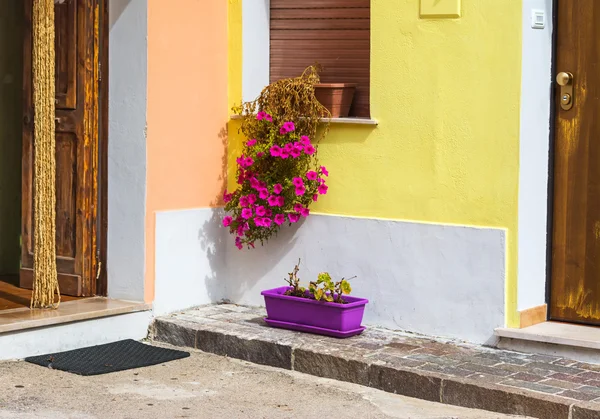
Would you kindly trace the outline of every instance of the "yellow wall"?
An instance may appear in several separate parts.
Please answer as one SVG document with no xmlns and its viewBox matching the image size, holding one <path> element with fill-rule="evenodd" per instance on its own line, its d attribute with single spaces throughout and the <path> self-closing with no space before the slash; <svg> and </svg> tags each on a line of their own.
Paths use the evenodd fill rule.
<svg viewBox="0 0 600 419">
<path fill-rule="evenodd" d="M 371 2 L 371 113 L 379 123 L 377 128 L 335 125 L 319 149 L 320 158 L 330 171 L 329 194 L 314 208 L 323 213 L 507 228 L 507 278 L 506 301 L 507 325 L 518 326 L 518 315 L 516 303 L 520 77 L 521 71 L 521 1 L 463 0 L 461 19 L 419 19 L 419 0 L 379 0 Z M 240 101 L 241 65 L 230 71 L 230 101 Z M 241 57 L 241 30 L 230 26 L 230 57 Z M 230 0 L 230 16 L 241 14 L 240 0 Z M 230 137 L 231 161 L 241 139 Z M 236 123 L 230 123 L 230 134 L 235 131 Z"/>
</svg>

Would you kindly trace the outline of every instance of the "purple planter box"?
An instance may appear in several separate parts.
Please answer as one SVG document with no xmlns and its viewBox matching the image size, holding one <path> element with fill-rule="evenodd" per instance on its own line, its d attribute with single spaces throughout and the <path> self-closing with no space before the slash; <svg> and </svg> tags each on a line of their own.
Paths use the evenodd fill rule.
<svg viewBox="0 0 600 419">
<path fill-rule="evenodd" d="M 265 291 L 261 293 L 264 297 L 268 317 L 264 320 L 271 326 L 312 333 L 342 338 L 360 334 L 365 328 L 361 324 L 367 299 L 350 296 L 343 297 L 349 303 L 345 304 L 333 303 L 284 295 L 291 287 L 285 286 Z"/>
</svg>

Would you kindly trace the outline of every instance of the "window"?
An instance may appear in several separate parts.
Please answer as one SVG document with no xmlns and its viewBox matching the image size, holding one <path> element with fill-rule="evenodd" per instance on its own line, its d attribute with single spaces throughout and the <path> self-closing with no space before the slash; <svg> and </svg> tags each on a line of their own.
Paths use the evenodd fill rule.
<svg viewBox="0 0 600 419">
<path fill-rule="evenodd" d="M 350 115 L 356 117 L 370 117 L 369 102 L 370 78 L 370 0 L 270 0 L 270 82 L 285 78 L 299 76 L 305 68 L 317 62 L 322 66 L 321 79 L 322 83 L 358 83 Z"/>
</svg>

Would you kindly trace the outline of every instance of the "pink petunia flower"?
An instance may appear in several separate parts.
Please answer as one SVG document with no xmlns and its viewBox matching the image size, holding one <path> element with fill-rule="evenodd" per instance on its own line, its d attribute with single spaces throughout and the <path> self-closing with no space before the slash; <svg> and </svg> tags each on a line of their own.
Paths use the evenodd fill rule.
<svg viewBox="0 0 600 419">
<path fill-rule="evenodd" d="M 224 227 L 226 227 L 230 226 L 233 220 L 234 219 L 230 216 L 225 216 L 222 222 Z"/>
<path fill-rule="evenodd" d="M 272 217 L 273 213 L 274 212 L 270 209 L 266 209 L 266 214 L 264 214 L 268 217 Z"/>
<path fill-rule="evenodd" d="M 304 186 L 304 182 L 302 178 L 298 177 L 294 177 L 292 182 L 294 186 L 299 187 Z"/>
<path fill-rule="evenodd" d="M 231 193 L 227 193 L 227 191 L 224 191 L 223 196 L 223 201 L 226 203 L 230 202 L 232 199 L 232 195 Z"/>
<path fill-rule="evenodd" d="M 249 205 L 253 205 L 256 201 L 256 199 L 257 199 L 255 194 L 248 194 L 247 197 Z"/>
<path fill-rule="evenodd" d="M 267 113 L 265 116 L 265 120 L 269 122 L 273 122 L 272 116 L 271 115 Z"/>
<path fill-rule="evenodd" d="M 242 231 L 245 232 L 250 230 L 250 227 L 248 222 L 245 222 L 243 225 Z"/>
<path fill-rule="evenodd" d="M 316 149 L 311 145 L 307 145 L 304 149 L 305 154 L 310 155 L 314 154 L 316 151 Z"/>
<path fill-rule="evenodd" d="M 304 217 L 308 217 L 310 213 L 310 212 L 309 208 L 302 208 L 300 212 L 300 215 Z"/>
<path fill-rule="evenodd" d="M 265 215 L 266 214 L 266 210 L 264 206 L 257 206 L 255 210 L 256 215 L 261 217 Z"/>
<path fill-rule="evenodd" d="M 293 148 L 289 153 L 291 157 L 296 158 L 300 157 L 301 153 L 302 154 L 301 150 L 297 149 L 298 148 Z"/>
<path fill-rule="evenodd" d="M 262 199 L 266 199 L 270 196 L 269 195 L 268 189 L 264 188 L 261 188 L 259 191 L 259 198 Z"/>
<path fill-rule="evenodd" d="M 300 217 L 300 215 L 298 214 L 294 214 L 290 213 L 289 215 L 288 213 L 288 218 L 290 222 L 291 223 L 295 223 L 299 221 Z"/>
<path fill-rule="evenodd" d="M 318 188 L 318 193 L 322 195 L 325 195 L 327 193 L 328 187 L 327 185 L 323 184 L 321 184 Z"/>
<path fill-rule="evenodd" d="M 247 141 L 246 146 L 250 147 L 254 146 L 257 142 L 257 140 L 256 139 L 252 139 Z"/>
<path fill-rule="evenodd" d="M 279 207 L 283 207 L 285 202 L 285 200 L 283 196 L 278 196 L 278 200 L 277 205 Z"/>
<path fill-rule="evenodd" d="M 272 222 L 271 218 L 266 217 L 264 218 L 263 219 L 263 227 L 270 227 L 272 223 Z"/>
<path fill-rule="evenodd" d="M 280 129 L 279 133 L 281 134 L 279 135 L 285 135 L 287 134 L 287 130 L 282 126 Z"/>
<path fill-rule="evenodd" d="M 321 169 L 321 173 L 326 176 L 330 175 L 329 174 L 329 173 L 325 166 L 321 166 L 320 169 Z"/>
<path fill-rule="evenodd" d="M 248 207 L 250 204 L 249 200 L 247 196 L 242 196 L 239 201 L 239 205 L 243 207 Z"/>
<path fill-rule="evenodd" d="M 281 184 L 275 184 L 273 187 L 273 192 L 276 194 L 280 194 L 283 190 L 283 188 Z"/>
<path fill-rule="evenodd" d="M 264 156 L 264 152 L 258 152 L 257 155 L 257 157 L 262 158 Z"/>
<path fill-rule="evenodd" d="M 268 205 L 271 206 L 277 206 L 278 202 L 278 197 L 274 195 L 270 195 L 268 199 Z"/>
<path fill-rule="evenodd" d="M 276 157 L 280 156 L 282 150 L 280 146 L 275 145 L 270 148 L 270 152 L 271 156 Z"/>
<path fill-rule="evenodd" d="M 267 115 L 266 112 L 262 111 L 261 111 L 257 113 L 256 119 L 260 121 L 261 120 L 265 119 L 266 115 Z"/>
<path fill-rule="evenodd" d="M 299 186 L 301 187 L 296 187 L 295 192 L 296 195 L 298 196 L 302 196 L 306 192 L 306 188 L 303 186 Z"/>
<path fill-rule="evenodd" d="M 249 157 L 247 158 L 246 158 L 244 163 L 246 168 L 251 166 L 255 163 L 254 162 L 253 158 Z"/>
<path fill-rule="evenodd" d="M 295 212 L 296 212 L 300 213 L 304 207 L 301 204 L 297 203 L 296 203 L 293 208 Z"/>
<path fill-rule="evenodd" d="M 241 217 L 245 219 L 248 219 L 252 217 L 252 209 L 248 208 L 244 208 L 241 213 Z"/>
<path fill-rule="evenodd" d="M 259 187 L 259 181 L 254 177 L 253 177 L 249 179 L 250 186 L 254 189 L 258 189 Z"/>
<path fill-rule="evenodd" d="M 278 225 L 282 225 L 285 221 L 286 220 L 284 215 L 282 214 L 276 214 L 273 221 Z"/>
<path fill-rule="evenodd" d="M 280 157 L 283 159 L 287 159 L 289 156 L 290 155 L 288 151 L 282 150 L 280 154 Z"/>
<path fill-rule="evenodd" d="M 291 132 L 295 130 L 295 126 L 293 122 L 289 121 L 291 122 L 285 122 L 283 125 L 287 132 Z"/>
<path fill-rule="evenodd" d="M 308 171 L 306 175 L 307 179 L 313 181 L 317 180 L 318 176 L 317 172 L 313 171 Z"/>
<path fill-rule="evenodd" d="M 314 194 L 312 198 L 314 202 L 317 202 L 318 200 L 319 195 L 318 194 Z"/>
<path fill-rule="evenodd" d="M 264 189 L 264 188 L 268 187 L 267 186 L 266 182 L 262 181 L 259 181 L 259 187 Z"/>
<path fill-rule="evenodd" d="M 235 244 L 237 248 L 241 250 L 243 247 L 243 243 L 242 245 L 241 239 L 240 237 L 236 237 Z"/>
<path fill-rule="evenodd" d="M 302 136 L 301 137 L 301 142 L 304 146 L 308 146 L 311 145 L 311 141 L 309 137 L 305 135 L 304 135 Z"/>
<path fill-rule="evenodd" d="M 259 217 L 255 217 L 257 218 L 254 218 L 254 222 L 256 226 L 263 226 L 263 218 Z"/>
</svg>

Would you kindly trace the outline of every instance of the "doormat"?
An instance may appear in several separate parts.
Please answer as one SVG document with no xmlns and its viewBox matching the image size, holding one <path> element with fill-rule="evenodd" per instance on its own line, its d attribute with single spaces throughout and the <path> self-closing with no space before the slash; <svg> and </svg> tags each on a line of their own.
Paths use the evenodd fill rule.
<svg viewBox="0 0 600 419">
<path fill-rule="evenodd" d="M 57 353 L 38 356 L 28 357 L 24 361 L 50 368 L 84 376 L 90 376 L 150 366 L 189 357 L 189 352 L 175 350 L 148 345 L 130 339 L 112 343 Z"/>
</svg>

